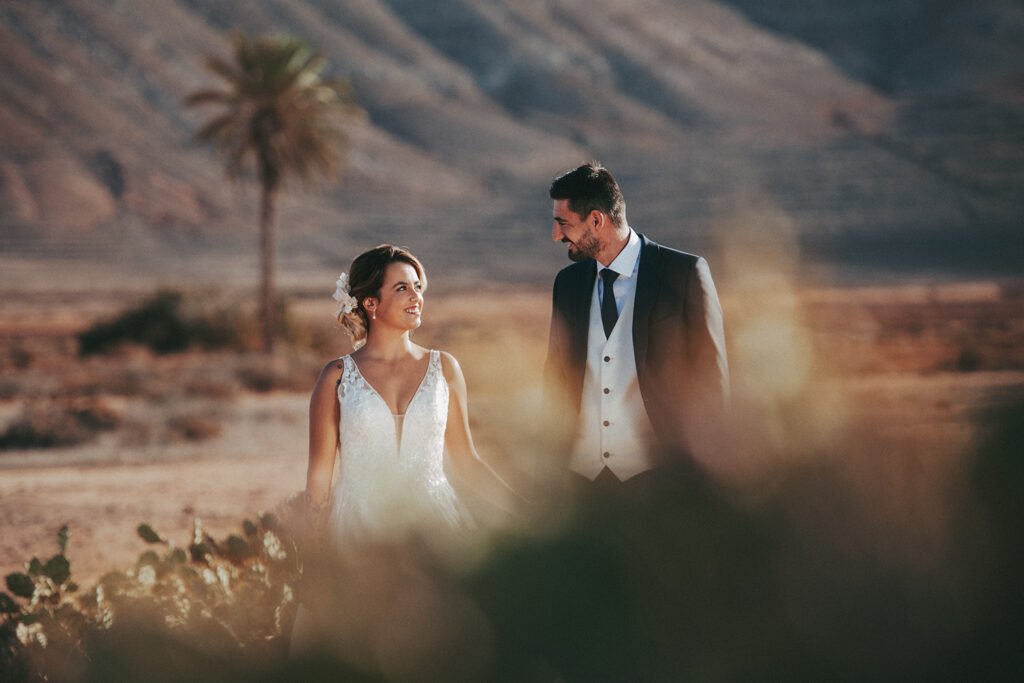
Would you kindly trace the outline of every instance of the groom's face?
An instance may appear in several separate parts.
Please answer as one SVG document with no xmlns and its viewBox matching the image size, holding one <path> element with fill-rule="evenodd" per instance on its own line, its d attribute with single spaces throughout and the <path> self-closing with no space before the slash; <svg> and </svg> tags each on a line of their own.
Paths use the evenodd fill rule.
<svg viewBox="0 0 1024 683">
<path fill-rule="evenodd" d="M 573 261 L 595 258 L 601 246 L 593 227 L 586 218 L 571 210 L 568 205 L 569 200 L 559 199 L 553 201 L 553 220 L 552 237 L 553 241 L 568 244 L 567 257 Z"/>
</svg>

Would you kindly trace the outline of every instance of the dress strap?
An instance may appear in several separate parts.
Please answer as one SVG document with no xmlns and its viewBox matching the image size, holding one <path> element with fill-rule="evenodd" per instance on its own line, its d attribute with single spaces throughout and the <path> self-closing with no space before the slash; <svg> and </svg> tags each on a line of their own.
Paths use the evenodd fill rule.
<svg viewBox="0 0 1024 683">
<path fill-rule="evenodd" d="M 339 358 L 340 363 L 336 364 L 336 365 L 341 367 L 342 371 L 341 375 L 336 383 L 337 388 L 337 392 L 340 398 L 345 387 L 347 386 L 351 379 L 352 373 L 352 366 L 353 362 L 349 354 Z"/>
</svg>

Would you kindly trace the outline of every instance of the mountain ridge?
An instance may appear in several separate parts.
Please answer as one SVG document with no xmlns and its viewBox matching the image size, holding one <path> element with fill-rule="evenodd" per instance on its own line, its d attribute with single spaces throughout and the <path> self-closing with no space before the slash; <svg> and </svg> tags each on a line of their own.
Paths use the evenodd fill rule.
<svg viewBox="0 0 1024 683">
<path fill-rule="evenodd" d="M 225 34 L 233 30 L 301 35 L 329 59 L 333 74 L 348 78 L 369 116 L 348 126 L 348 162 L 337 184 L 323 184 L 316 192 L 286 192 L 280 206 L 282 270 L 315 276 L 380 241 L 406 243 L 455 274 L 543 280 L 563 256 L 548 244 L 546 186 L 552 176 L 591 157 L 605 161 L 624 185 L 632 225 L 662 241 L 705 252 L 728 240 L 768 240 L 783 237 L 733 227 L 725 219 L 751 201 L 785 213 L 809 258 L 866 265 L 896 273 L 921 267 L 913 242 L 930 243 L 934 263 L 956 273 L 956 253 L 975 248 L 977 262 L 1011 260 L 998 242 L 1018 223 L 1022 200 L 1016 187 L 1024 143 L 1001 140 L 1004 132 L 1024 128 L 1024 102 L 1011 91 L 964 92 L 962 81 L 946 79 L 946 91 L 878 88 L 871 74 L 787 24 L 784 11 L 773 25 L 740 0 L 696 2 L 454 0 L 432 8 L 410 0 L 261 0 L 249 3 L 197 0 L 92 3 L 82 0 L 0 7 L 0 63 L 6 74 L 0 87 L 0 260 L 36 259 L 44 271 L 51 259 L 104 260 L 174 276 L 189 269 L 165 264 L 207 252 L 237 265 L 239 249 L 254 247 L 254 189 L 226 185 L 219 160 L 191 140 L 205 112 L 184 109 L 183 96 L 214 81 L 201 67 L 204 54 L 226 54 Z M 1011 5 L 987 0 L 980 12 L 1017 16 Z M 1021 71 L 1011 64 L 999 66 L 1003 84 Z M 964 110 L 934 104 L 969 97 Z M 965 124 L 988 115 L 992 125 Z M 996 162 L 978 151 L 997 149 Z"/>
</svg>

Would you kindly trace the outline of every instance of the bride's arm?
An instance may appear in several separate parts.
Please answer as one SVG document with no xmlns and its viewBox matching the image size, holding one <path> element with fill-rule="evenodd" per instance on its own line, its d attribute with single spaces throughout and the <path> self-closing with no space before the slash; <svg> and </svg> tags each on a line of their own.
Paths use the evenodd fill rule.
<svg viewBox="0 0 1024 683">
<path fill-rule="evenodd" d="M 450 390 L 449 411 L 446 432 L 446 444 L 455 477 L 467 483 L 475 492 L 506 512 L 516 512 L 516 503 L 524 500 L 479 456 L 474 445 L 469 424 L 466 382 L 461 369 L 455 358 L 446 352 L 442 352 L 442 367 Z"/>
<path fill-rule="evenodd" d="M 309 454 L 305 493 L 306 513 L 306 536 L 309 548 L 319 547 L 325 533 L 339 434 L 339 404 L 337 398 L 337 384 L 341 376 L 342 362 L 337 360 L 329 363 L 324 367 L 312 392 L 309 414 Z"/>
</svg>

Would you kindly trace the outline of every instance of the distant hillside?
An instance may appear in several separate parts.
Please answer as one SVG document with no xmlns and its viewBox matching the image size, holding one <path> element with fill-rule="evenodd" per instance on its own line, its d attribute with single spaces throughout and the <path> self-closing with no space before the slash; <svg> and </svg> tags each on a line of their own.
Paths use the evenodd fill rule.
<svg viewBox="0 0 1024 683">
<path fill-rule="evenodd" d="M 788 0 L 769 4 L 752 0 L 723 0 L 766 28 L 818 49 L 853 78 L 872 85 L 890 97 L 897 110 L 889 125 L 869 136 L 889 156 L 901 158 L 945 187 L 952 205 L 947 220 L 936 220 L 929 231 L 934 243 L 924 250 L 915 233 L 901 231 L 899 221 L 891 225 L 893 233 L 882 242 L 911 261 L 938 263 L 981 271 L 987 267 L 1019 273 L 1024 257 L 1019 238 L 1024 181 L 1024 6 L 1016 0 L 866 0 L 854 3 L 838 3 L 827 0 Z M 833 246 L 834 253 L 871 259 L 879 249 L 870 244 L 854 244 L 848 236 Z M 914 250 L 928 252 L 915 259 Z"/>
<path fill-rule="evenodd" d="M 1023 257 L 1018 239 L 1024 152 L 1021 52 L 1024 36 L 1020 5 L 1006 0 L 958 3 L 913 2 L 844 4 L 810 0 L 765 4 L 744 0 L 702 1 L 452 0 L 439 4 L 410 0 L 193 0 L 98 3 L 86 0 L 0 5 L 0 286 L 12 287 L 25 278 L 47 280 L 56 263 L 95 264 L 112 278 L 248 280 L 255 257 L 255 191 L 226 184 L 218 158 L 190 141 L 205 113 L 182 108 L 183 96 L 213 81 L 201 66 L 204 54 L 226 52 L 225 36 L 232 30 L 300 35 L 329 58 L 335 74 L 350 78 L 369 118 L 350 127 L 347 165 L 339 181 L 313 191 L 290 191 L 282 204 L 280 250 L 285 280 L 297 284 L 324 278 L 363 248 L 385 240 L 407 244 L 454 276 L 546 281 L 565 256 L 549 242 L 547 184 L 555 174 L 593 156 L 609 164 L 625 188 L 631 224 L 659 240 L 702 252 L 736 241 L 777 241 L 794 231 L 807 256 L 839 264 L 853 274 L 865 266 L 882 273 L 1008 271 Z M 785 220 L 758 221 L 765 209 Z"/>
<path fill-rule="evenodd" d="M 1024 67 L 1024 6 L 1016 0 L 863 0 L 855 3 L 838 3 L 833 0 L 789 0 L 767 3 L 757 0 L 724 0 L 724 4 L 738 8 L 759 24 L 819 49 L 850 74 L 889 93 L 898 94 L 999 90 L 1020 85 Z"/>
</svg>

